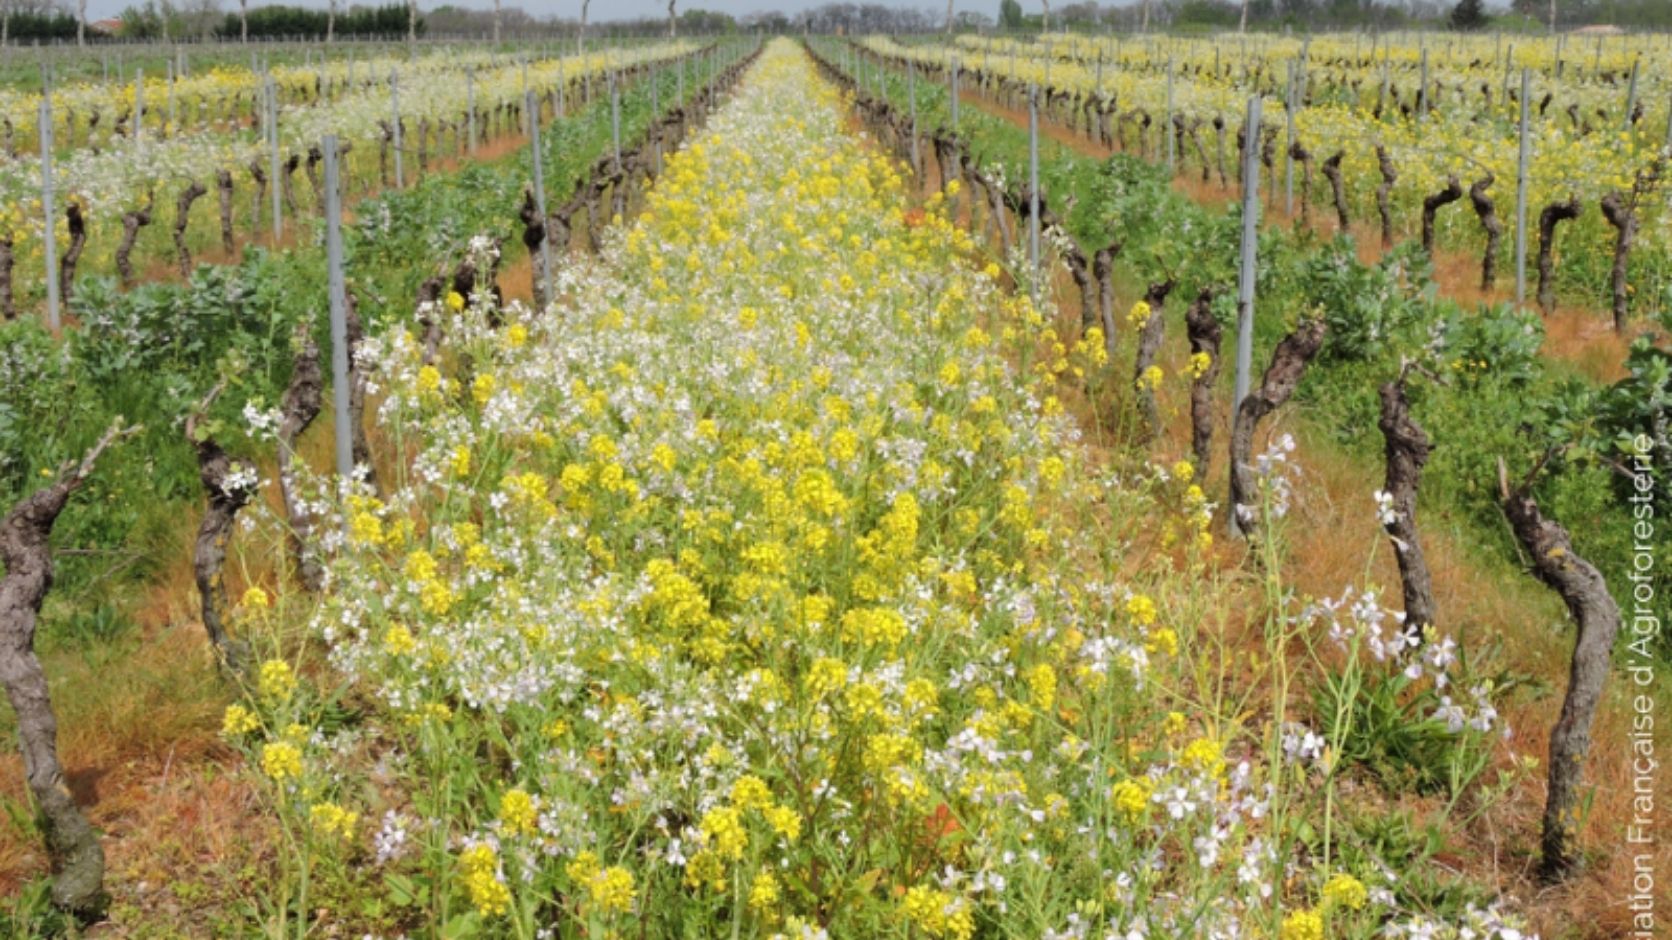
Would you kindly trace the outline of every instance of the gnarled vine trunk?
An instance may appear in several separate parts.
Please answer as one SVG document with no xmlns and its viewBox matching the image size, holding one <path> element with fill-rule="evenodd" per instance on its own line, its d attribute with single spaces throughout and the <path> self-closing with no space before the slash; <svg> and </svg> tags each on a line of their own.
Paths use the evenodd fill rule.
<svg viewBox="0 0 1672 940">
<path fill-rule="evenodd" d="M 1558 720 L 1551 733 L 1547 766 L 1548 795 L 1543 817 L 1539 873 L 1548 882 L 1563 880 L 1578 866 L 1579 858 L 1576 829 L 1585 760 L 1590 747 L 1590 732 L 1610 666 L 1611 652 L 1622 618 L 1599 569 L 1576 553 L 1568 532 L 1559 524 L 1544 517 L 1530 491 L 1530 480 L 1511 490 L 1503 462 L 1499 461 L 1499 487 L 1503 510 L 1519 543 L 1529 555 L 1533 575 L 1560 594 L 1578 628 L 1571 664 L 1569 681 Z"/>
<path fill-rule="evenodd" d="M 224 625 L 224 616 L 228 606 L 223 574 L 227 546 L 233 533 L 237 514 L 246 505 L 253 494 L 252 470 L 235 462 L 199 422 L 225 387 L 223 379 L 198 406 L 186 420 L 185 435 L 197 458 L 200 480 L 206 495 L 206 507 L 196 535 L 193 557 L 194 578 L 201 600 L 201 618 L 217 659 L 224 668 L 235 674 L 241 672 L 247 661 L 247 647 L 229 638 Z"/>
<path fill-rule="evenodd" d="M 1537 269 L 1538 275 L 1537 302 L 1545 315 L 1553 314 L 1555 307 L 1554 260 L 1555 229 L 1559 223 L 1577 218 L 1581 213 L 1581 203 L 1576 195 L 1570 195 L 1566 202 L 1548 204 L 1541 210 L 1539 218 L 1539 245 L 1537 251 Z"/>
<path fill-rule="evenodd" d="M 235 246 L 233 223 L 233 180 L 229 170 L 221 169 L 216 171 L 216 183 L 217 187 L 220 229 L 222 249 L 229 260 L 232 256 Z"/>
<path fill-rule="evenodd" d="M 532 295 L 536 308 L 544 310 L 551 300 L 545 296 L 546 286 L 546 273 L 541 246 L 546 236 L 547 224 L 540 216 L 531 187 L 525 186 L 519 212 L 519 218 L 523 225 L 522 241 L 531 259 Z"/>
<path fill-rule="evenodd" d="M 1383 249 L 1391 247 L 1393 240 L 1393 232 L 1390 193 L 1398 178 L 1398 173 L 1385 147 L 1379 144 L 1375 148 L 1382 181 L 1376 191 L 1377 206 L 1381 224 L 1381 236 Z"/>
<path fill-rule="evenodd" d="M 1338 150 L 1322 163 L 1322 172 L 1330 184 L 1333 203 L 1336 210 L 1339 231 L 1346 232 L 1350 226 L 1347 201 L 1344 189 L 1341 165 L 1345 155 L 1344 150 Z"/>
<path fill-rule="evenodd" d="M 78 463 L 59 472 L 53 482 L 19 501 L 0 522 L 0 559 L 6 570 L 0 581 L 0 678 L 16 716 L 18 737 L 27 782 L 38 809 L 43 834 L 54 872 L 51 894 L 54 905 L 85 920 L 98 916 L 106 902 L 103 886 L 104 855 L 96 834 L 78 807 L 65 781 L 57 753 L 57 728 L 47 680 L 33 646 L 39 612 L 53 580 L 53 562 L 50 538 L 54 524 L 71 497 L 91 476 L 98 458 L 114 441 L 139 429 L 123 429 L 119 424 L 111 427 Z"/>
<path fill-rule="evenodd" d="M 301 156 L 292 152 L 280 165 L 280 181 L 285 210 L 293 220 L 298 214 L 294 193 L 293 175 L 301 162 Z"/>
<path fill-rule="evenodd" d="M 180 194 L 177 201 L 177 211 L 173 234 L 173 238 L 177 251 L 179 269 L 183 278 L 191 275 L 192 259 L 185 237 L 185 233 L 189 223 L 189 212 L 194 202 L 208 191 L 200 182 L 192 181 Z"/>
<path fill-rule="evenodd" d="M 1213 290 L 1204 287 L 1186 311 L 1186 328 L 1193 356 L 1204 355 L 1208 357 L 1206 367 L 1194 375 L 1191 392 L 1192 448 L 1198 477 L 1205 475 L 1210 467 L 1214 419 L 1213 392 L 1221 366 L 1219 352 L 1222 340 L 1222 328 L 1211 309 Z"/>
<path fill-rule="evenodd" d="M 115 263 L 119 273 L 120 283 L 125 287 L 131 286 L 135 279 L 131 261 L 131 255 L 140 228 L 151 224 L 154 201 L 153 195 L 148 192 L 146 204 L 142 207 L 124 212 L 122 217 L 123 235 L 115 253 Z"/>
<path fill-rule="evenodd" d="M 1383 527 L 1394 544 L 1397 564 L 1401 577 L 1405 617 L 1404 632 L 1414 639 L 1421 639 L 1424 627 L 1435 622 L 1436 612 L 1431 579 L 1416 527 L 1416 504 L 1422 471 L 1431 451 L 1431 444 L 1425 432 L 1412 418 L 1406 391 L 1406 375 L 1402 372 L 1398 379 L 1383 384 L 1379 389 L 1380 407 L 1379 427 L 1384 437 L 1385 474 L 1384 490 L 1391 504 Z"/>
<path fill-rule="evenodd" d="M 1323 318 L 1309 318 L 1301 323 L 1279 343 L 1263 376 L 1260 387 L 1237 404 L 1234 415 L 1231 440 L 1231 509 L 1237 530 L 1250 537 L 1258 527 L 1258 514 L 1255 510 L 1256 484 L 1251 452 L 1253 440 L 1260 421 L 1287 401 L 1297 388 L 1308 364 L 1322 346 L 1326 327 Z"/>
<path fill-rule="evenodd" d="M 72 201 L 66 207 L 66 213 L 70 242 L 60 261 L 60 294 L 66 307 L 72 302 L 75 274 L 87 240 L 86 221 L 79 203 Z"/>
<path fill-rule="evenodd" d="M 352 289 L 345 292 L 345 334 L 349 355 L 349 376 L 351 456 L 354 466 L 364 468 L 364 479 L 375 490 L 377 486 L 377 477 L 365 426 L 364 415 L 368 381 L 366 368 L 359 358 L 365 335 L 363 323 L 358 312 L 358 302 Z"/>
<path fill-rule="evenodd" d="M 1462 198 L 1464 192 L 1457 177 L 1453 175 L 1448 178 L 1447 185 L 1440 190 L 1425 197 L 1422 203 L 1421 228 L 1421 242 L 1424 252 L 1432 256 L 1435 233 L 1435 220 L 1439 209 Z"/>
<path fill-rule="evenodd" d="M 1311 152 L 1297 140 L 1289 147 L 1289 156 L 1301 164 L 1302 171 L 1301 194 L 1301 221 L 1303 225 L 1309 223 L 1310 207 L 1310 197 L 1312 174 L 1311 166 L 1313 158 Z"/>
<path fill-rule="evenodd" d="M 1600 205 L 1607 222 L 1616 229 L 1616 235 L 1610 279 L 1613 318 L 1616 331 L 1623 334 L 1629 311 L 1629 297 L 1627 287 L 1627 267 L 1629 255 L 1633 245 L 1638 225 L 1634 199 L 1629 199 L 1622 193 L 1615 191 L 1603 196 Z"/>
<path fill-rule="evenodd" d="M 1150 314 L 1139 333 L 1134 365 L 1134 385 L 1140 413 L 1144 421 L 1146 439 L 1153 439 L 1160 431 L 1160 421 L 1155 395 L 1155 385 L 1147 379 L 1146 373 L 1152 368 L 1164 337 L 1164 303 L 1176 283 L 1171 279 L 1148 285 L 1144 299 L 1150 309 Z"/>
<path fill-rule="evenodd" d="M 13 277 L 14 263 L 14 236 L 9 231 L 0 231 L 0 319 L 7 320 L 15 319 L 17 315 L 15 303 Z"/>
<path fill-rule="evenodd" d="M 262 168 L 258 160 L 252 160 L 248 166 L 252 179 L 256 184 L 252 199 L 251 227 L 252 231 L 259 228 L 266 196 L 268 181 L 266 172 Z"/>
<path fill-rule="evenodd" d="M 1494 202 L 1486 191 L 1495 183 L 1495 177 L 1489 172 L 1486 176 L 1474 182 L 1469 189 L 1469 196 L 1474 210 L 1479 218 L 1487 237 L 1482 257 L 1482 290 L 1490 290 L 1495 282 L 1497 257 L 1503 232 L 1503 225 L 1496 215 Z"/>
<path fill-rule="evenodd" d="M 1116 339 L 1114 313 L 1114 283 L 1112 273 L 1114 259 L 1120 248 L 1119 243 L 1112 243 L 1094 253 L 1093 264 L 1093 273 L 1098 283 L 1099 321 L 1103 330 L 1106 357 L 1112 362 L 1116 351 Z"/>
<path fill-rule="evenodd" d="M 318 592 L 323 585 L 323 569 L 313 538 L 314 519 L 301 494 L 298 467 L 300 460 L 296 446 L 301 435 L 319 414 L 323 400 L 323 378 L 320 362 L 320 352 L 309 331 L 303 326 L 297 329 L 295 360 L 291 380 L 280 402 L 281 418 L 278 429 L 278 472 L 282 498 L 289 526 L 289 540 L 299 582 L 309 592 Z"/>
</svg>

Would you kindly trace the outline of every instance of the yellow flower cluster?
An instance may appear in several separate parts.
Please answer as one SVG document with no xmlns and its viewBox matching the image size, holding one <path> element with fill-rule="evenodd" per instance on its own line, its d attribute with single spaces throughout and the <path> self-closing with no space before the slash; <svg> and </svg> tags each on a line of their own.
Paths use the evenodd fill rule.
<svg viewBox="0 0 1672 940">
<path fill-rule="evenodd" d="M 969 902 L 943 891 L 919 885 L 908 888 L 901 902 L 901 912 L 913 927 L 931 938 L 949 938 L 953 940 L 969 940 L 974 934 L 974 918 Z"/>
<path fill-rule="evenodd" d="M 346 841 L 352 838 L 359 822 L 359 814 L 348 810 L 334 802 L 317 803 L 310 807 L 309 816 L 314 831 L 330 839 Z"/>
<path fill-rule="evenodd" d="M 511 893 L 500 877 L 498 854 L 491 845 L 483 843 L 469 847 L 460 855 L 458 863 L 465 891 L 479 914 L 485 917 L 495 917 L 504 915 L 510 910 Z"/>
<path fill-rule="evenodd" d="M 290 664 L 282 660 L 269 660 L 262 663 L 259 673 L 258 689 L 262 697 L 279 702 L 288 701 L 296 690 L 297 681 Z"/>
<path fill-rule="evenodd" d="M 287 741 L 279 741 L 263 745 L 260 761 L 263 771 L 269 778 L 280 783 L 300 777 L 303 771 L 302 757 L 299 748 Z"/>
<path fill-rule="evenodd" d="M 232 704 L 227 706 L 223 715 L 222 730 L 222 735 L 228 737 L 237 737 L 257 730 L 260 726 L 260 721 L 256 714 L 240 704 Z"/>
<path fill-rule="evenodd" d="M 530 794 L 518 787 L 506 792 L 501 798 L 499 812 L 499 819 L 507 835 L 516 836 L 530 833 L 535 830 L 537 817 L 535 803 Z"/>
</svg>

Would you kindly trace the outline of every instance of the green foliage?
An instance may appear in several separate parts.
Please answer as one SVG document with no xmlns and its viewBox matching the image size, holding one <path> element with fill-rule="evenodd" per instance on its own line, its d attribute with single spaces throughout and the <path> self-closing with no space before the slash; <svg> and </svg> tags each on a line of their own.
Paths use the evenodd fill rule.
<svg viewBox="0 0 1672 940">
<path fill-rule="evenodd" d="M 1416 908 L 1434 912 L 1459 912 L 1471 903 L 1483 905 L 1494 900 L 1489 892 L 1473 885 L 1446 866 L 1426 863 L 1445 848 L 1445 835 L 1440 825 L 1432 820 L 1419 821 L 1409 809 L 1386 812 L 1380 807 L 1355 808 L 1347 806 L 1344 821 L 1353 837 L 1342 840 L 1339 853 L 1340 863 L 1344 869 L 1362 871 L 1396 868 L 1401 872 L 1396 891 L 1405 902 Z"/>
<path fill-rule="evenodd" d="M 1539 354 L 1544 336 L 1542 319 L 1529 311 L 1519 311 L 1507 304 L 1481 308 L 1473 313 L 1448 305 L 1442 329 L 1444 354 L 1454 373 L 1464 382 L 1474 382 L 1489 371 L 1497 381 L 1516 386 L 1528 385 L 1544 370 Z"/>
<path fill-rule="evenodd" d="M 1403 350 L 1423 341 L 1413 336 L 1427 311 L 1400 275 L 1400 256 L 1393 256 L 1376 266 L 1357 264 L 1350 241 L 1339 236 L 1331 245 L 1300 259 L 1300 292 L 1321 308 L 1328 328 L 1328 341 L 1321 353 L 1322 360 L 1365 361 L 1386 355 L 1390 346 Z"/>
<path fill-rule="evenodd" d="M 51 904 L 51 878 L 38 878 L 25 884 L 0 907 L 0 935 L 9 937 L 50 938 L 72 936 L 73 921 Z"/>
<path fill-rule="evenodd" d="M 1461 734 L 1449 730 L 1444 722 L 1434 717 L 1443 693 L 1429 684 L 1414 690 L 1412 681 L 1400 672 L 1370 672 L 1359 685 L 1347 687 L 1338 676 L 1327 676 L 1315 693 L 1313 705 L 1316 715 L 1350 714 L 1337 759 L 1340 765 L 1360 767 L 1394 791 L 1450 792 L 1454 795 L 1478 775 L 1491 748 L 1479 735 Z"/>
<path fill-rule="evenodd" d="M 1022 8 L 1018 0 L 1001 0 L 998 19 L 1000 28 L 1009 30 L 1020 29 L 1023 25 L 1024 17 Z"/>
<path fill-rule="evenodd" d="M 1652 451 L 1658 449 L 1658 458 L 1651 452 L 1649 462 L 1660 467 L 1651 490 L 1658 518 L 1672 517 L 1672 467 L 1665 461 L 1672 448 L 1668 441 L 1672 411 L 1672 353 L 1643 337 L 1632 344 L 1626 363 L 1629 374 L 1603 392 L 1598 405 L 1599 418 L 1593 446 L 1603 455 L 1619 461 L 1628 468 L 1632 467 L 1641 442 L 1646 439 Z M 1622 499 L 1629 499 L 1636 491 L 1636 482 L 1622 475 L 1615 478 L 1616 491 Z"/>
<path fill-rule="evenodd" d="M 1452 28 L 1464 31 L 1471 31 L 1483 28 L 1488 23 L 1482 0 L 1460 0 L 1450 13 L 1449 21 Z"/>
<path fill-rule="evenodd" d="M 1179 6 L 1174 19 L 1174 27 L 1185 27 L 1187 32 L 1192 27 L 1215 29 L 1222 29 L 1236 26 L 1239 21 L 1239 12 L 1229 4 L 1214 2 L 1210 0 L 1187 0 Z"/>
<path fill-rule="evenodd" d="M 253 37 L 322 37 L 326 35 L 329 17 L 327 11 L 286 5 L 268 5 L 252 9 L 247 16 L 249 35 Z M 403 3 L 391 3 L 378 6 L 354 6 L 336 16 L 333 33 L 338 36 L 404 37 L 408 32 L 409 10 Z M 221 38 L 238 38 L 241 34 L 242 25 L 238 14 L 228 13 L 217 31 Z M 420 14 L 416 26 L 418 34 L 424 35 L 425 20 Z"/>
<path fill-rule="evenodd" d="M 9 15 L 8 33 L 10 42 L 23 42 L 34 40 L 57 40 L 74 39 L 77 33 L 78 19 L 67 12 L 54 11 L 45 13 L 29 12 L 16 12 Z"/>
<path fill-rule="evenodd" d="M 1187 292 L 1201 285 L 1229 283 L 1234 278 L 1237 247 L 1240 237 L 1240 218 L 1174 198 L 1165 170 L 1129 155 L 1120 154 L 1094 165 L 1083 184 L 1074 191 L 1091 194 L 1079 201 L 1069 222 L 1073 233 L 1088 253 L 1114 240 L 1123 244 L 1122 258 L 1147 282 L 1173 276 Z"/>
</svg>

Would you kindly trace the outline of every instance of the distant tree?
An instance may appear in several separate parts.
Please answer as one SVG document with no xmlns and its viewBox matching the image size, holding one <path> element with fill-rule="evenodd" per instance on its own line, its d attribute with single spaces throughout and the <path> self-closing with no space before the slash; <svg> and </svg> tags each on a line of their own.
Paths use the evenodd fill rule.
<svg viewBox="0 0 1672 940">
<path fill-rule="evenodd" d="M 1175 11 L 1173 22 L 1177 25 L 1205 26 L 1223 29 L 1228 28 L 1237 21 L 1237 11 L 1227 3 L 1216 0 L 1185 0 Z"/>
<path fill-rule="evenodd" d="M 188 0 L 183 5 L 179 14 L 183 33 L 190 33 L 205 41 L 213 38 L 222 25 L 223 17 L 220 0 Z"/>
<path fill-rule="evenodd" d="M 345 13 L 335 16 L 326 10 L 280 5 L 259 6 L 246 17 L 230 13 L 218 14 L 219 26 L 214 32 L 224 39 L 245 35 L 260 37 L 282 37 L 297 36 L 320 38 L 338 31 L 351 36 L 399 37 L 409 29 L 408 8 L 398 1 L 375 7 L 354 6 Z M 455 32 L 479 31 L 487 26 L 484 19 L 467 30 L 454 28 Z M 427 23 L 422 17 L 416 25 L 417 35 L 427 32 Z M 128 34 L 130 10 L 123 13 L 124 34 Z M 447 7 L 436 9 L 436 16 L 442 17 Z M 209 0 L 197 0 L 206 8 L 213 4 Z"/>
<path fill-rule="evenodd" d="M 757 30 L 767 34 L 777 34 L 788 33 L 793 25 L 789 17 L 778 11 L 766 11 L 746 15 L 739 20 L 739 25 L 750 30 Z"/>
<path fill-rule="evenodd" d="M 1022 28 L 1024 21 L 1024 15 L 1020 3 L 1016 0 L 1001 0 L 998 21 L 1001 29 L 1014 30 Z"/>
<path fill-rule="evenodd" d="M 725 34 L 736 32 L 737 20 L 729 14 L 699 9 L 688 9 L 679 15 L 680 30 L 687 35 L 702 35 Z"/>
<path fill-rule="evenodd" d="M 1087 0 L 1060 6 L 1055 13 L 1060 28 L 1093 27 L 1097 24 L 1103 11 L 1098 3 Z"/>
<path fill-rule="evenodd" d="M 77 35 L 78 19 L 67 12 L 64 6 L 56 0 L 0 0 L 0 48 L 12 40 L 53 39 L 69 39 Z"/>
<path fill-rule="evenodd" d="M 1049 31 L 1050 9 L 1050 5 L 1049 0 L 1041 0 L 1042 6 L 1041 32 Z"/>
<path fill-rule="evenodd" d="M 1483 0 L 1460 0 L 1450 13 L 1450 23 L 1453 29 L 1465 31 L 1471 31 L 1483 28 L 1488 21 L 1483 8 Z"/>
</svg>

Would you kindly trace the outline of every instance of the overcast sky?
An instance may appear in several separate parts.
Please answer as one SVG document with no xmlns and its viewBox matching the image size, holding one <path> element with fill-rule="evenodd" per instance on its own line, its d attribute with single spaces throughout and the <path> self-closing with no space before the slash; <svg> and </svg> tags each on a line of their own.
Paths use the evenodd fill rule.
<svg viewBox="0 0 1672 940">
<path fill-rule="evenodd" d="M 737 16 L 776 9 L 788 13 L 821 6 L 832 0 L 686 0 L 680 0 L 678 9 L 695 8 L 722 11 Z M 666 16 L 666 0 L 593 0 L 588 14 L 591 21 L 649 16 Z M 557 14 L 571 18 L 579 17 L 580 0 L 535 0 L 519 3 L 514 0 L 504 0 L 505 7 L 519 6 L 536 17 Z M 114 16 L 129 5 L 143 3 L 143 0 L 88 0 L 88 16 L 94 19 Z M 944 16 L 945 0 L 846 0 L 854 3 L 875 2 L 891 7 L 934 10 Z M 996 16 L 1000 0 L 955 0 L 955 9 L 977 11 Z M 458 6 L 492 9 L 492 0 L 450 0 Z M 324 8 L 327 0 L 273 0 L 297 5 Z M 1039 0 L 1022 0 L 1024 9 L 1037 12 Z M 420 0 L 421 9 L 440 5 L 447 0 Z M 223 9 L 236 12 L 237 0 L 222 0 Z M 263 5 L 268 0 L 252 0 L 251 6 Z M 381 0 L 357 0 L 371 5 Z"/>
</svg>

